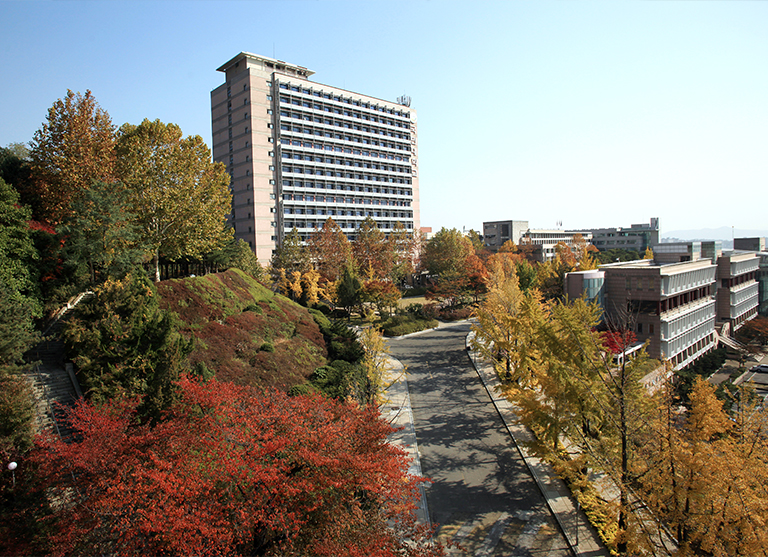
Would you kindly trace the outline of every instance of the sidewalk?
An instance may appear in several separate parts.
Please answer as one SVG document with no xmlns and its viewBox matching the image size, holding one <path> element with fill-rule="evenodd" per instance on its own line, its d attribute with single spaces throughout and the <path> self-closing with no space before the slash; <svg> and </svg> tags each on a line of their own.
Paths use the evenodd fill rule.
<svg viewBox="0 0 768 557">
<path fill-rule="evenodd" d="M 496 390 L 500 383 L 492 366 L 481 360 L 477 354 L 470 349 L 470 343 L 474 333 L 470 333 L 466 340 L 467 352 L 470 356 L 474 366 L 506 427 L 515 443 L 561 529 L 575 556 L 593 557 L 600 556 L 609 557 L 609 553 L 600 540 L 596 531 L 591 525 L 582 511 L 578 509 L 569 489 L 557 475 L 549 464 L 536 456 L 524 444 L 532 440 L 532 435 L 528 429 L 519 422 L 512 404 Z"/>
<path fill-rule="evenodd" d="M 389 377 L 385 384 L 391 384 L 384 392 L 385 401 L 379 408 L 382 418 L 389 422 L 394 428 L 401 428 L 389 437 L 391 443 L 404 449 L 410 459 L 410 465 L 408 471 L 409 475 L 422 476 L 421 467 L 408 388 L 407 377 L 402 363 L 389 356 L 388 361 L 388 369 Z M 416 512 L 416 516 L 419 523 L 431 526 L 430 522 L 424 486 L 423 483 L 420 488 L 420 499 Z"/>
</svg>

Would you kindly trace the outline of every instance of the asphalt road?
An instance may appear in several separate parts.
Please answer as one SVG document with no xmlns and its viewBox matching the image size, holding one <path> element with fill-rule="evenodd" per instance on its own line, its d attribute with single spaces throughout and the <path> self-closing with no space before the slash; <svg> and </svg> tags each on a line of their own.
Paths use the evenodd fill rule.
<svg viewBox="0 0 768 557">
<path fill-rule="evenodd" d="M 469 555 L 506 556 L 567 556 L 571 553 L 543 498 L 474 369 L 464 348 L 464 340 L 470 329 L 467 323 L 389 342 L 391 354 L 406 366 L 416 433 L 423 474 L 432 480 L 425 490 L 431 521 L 439 526 L 438 537 L 454 539 Z"/>
</svg>

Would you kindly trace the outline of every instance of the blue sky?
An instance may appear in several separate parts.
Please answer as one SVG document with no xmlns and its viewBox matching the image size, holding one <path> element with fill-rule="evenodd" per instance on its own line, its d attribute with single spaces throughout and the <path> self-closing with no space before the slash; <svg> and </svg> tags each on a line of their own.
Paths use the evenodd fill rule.
<svg viewBox="0 0 768 557">
<path fill-rule="evenodd" d="M 0 146 L 31 140 L 53 102 L 71 90 L 90 90 L 117 125 L 149 118 L 178 123 L 186 134 L 198 134 L 211 144 L 210 91 L 224 81 L 217 68 L 242 50 L 270 56 L 314 70 L 313 80 L 388 100 L 410 94 L 419 119 L 419 156 L 422 226 L 480 228 L 484 220 L 528 220 L 534 228 L 611 226 L 627 226 L 660 216 L 662 232 L 682 229 L 728 227 L 768 231 L 768 2 L 593 2 L 303 1 L 123 1 L 49 2 L 0 0 L 0 76 Z"/>
</svg>

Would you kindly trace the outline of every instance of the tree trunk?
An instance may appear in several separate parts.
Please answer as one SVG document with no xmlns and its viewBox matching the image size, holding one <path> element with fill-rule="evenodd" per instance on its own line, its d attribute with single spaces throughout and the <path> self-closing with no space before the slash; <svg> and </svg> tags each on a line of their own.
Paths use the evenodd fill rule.
<svg viewBox="0 0 768 557">
<path fill-rule="evenodd" d="M 155 272 L 155 276 L 154 281 L 159 283 L 160 279 L 160 275 L 159 256 L 159 248 L 154 252 L 153 259 L 153 263 Z"/>
</svg>

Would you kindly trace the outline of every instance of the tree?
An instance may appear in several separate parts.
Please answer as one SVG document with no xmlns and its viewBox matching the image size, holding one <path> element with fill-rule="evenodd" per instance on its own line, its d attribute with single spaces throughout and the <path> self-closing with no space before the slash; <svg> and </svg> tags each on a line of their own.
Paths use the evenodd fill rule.
<svg viewBox="0 0 768 557">
<path fill-rule="evenodd" d="M 32 345 L 36 338 L 31 317 L 32 313 L 29 302 L 15 294 L 4 281 L 0 281 L 0 459 L 6 463 L 32 447 L 34 410 L 31 388 L 21 373 L 23 366 L 23 355 Z"/>
<path fill-rule="evenodd" d="M 181 338 L 172 315 L 160 309 L 157 291 L 154 285 L 141 270 L 130 274 L 123 280 L 109 280 L 96 290 L 93 298 L 80 304 L 73 319 L 67 323 L 62 335 L 88 397 L 96 403 L 103 403 L 114 398 L 144 396 L 140 409 L 142 417 L 157 418 L 171 403 L 175 396 L 173 384 L 179 377 L 193 342 Z"/>
<path fill-rule="evenodd" d="M 541 309 L 537 294 L 533 293 L 525 294 L 520 290 L 513 260 L 503 259 L 493 259 L 487 282 L 488 294 L 475 310 L 477 322 L 472 328 L 475 333 L 473 348 L 478 351 L 488 360 L 493 361 L 499 377 L 523 386 L 530 386 L 535 380 L 532 376 L 533 364 L 538 350 L 533 339 L 537 329 L 536 322 Z"/>
<path fill-rule="evenodd" d="M 358 270 L 368 279 L 382 279 L 389 276 L 394 265 L 394 255 L 391 244 L 387 240 L 384 234 L 378 227 L 376 223 L 371 217 L 367 217 L 362 223 L 358 231 L 356 240 L 352 244 L 352 251 Z"/>
<path fill-rule="evenodd" d="M 330 282 L 338 281 L 347 265 L 352 259 L 352 247 L 346 236 L 334 220 L 329 217 L 320 229 L 313 232 L 310 238 L 308 247 L 316 267 L 324 278 Z"/>
<path fill-rule="evenodd" d="M 214 269 L 214 272 L 231 268 L 237 268 L 252 276 L 262 282 L 265 278 L 264 270 L 260 264 L 253 250 L 245 240 L 230 238 L 222 248 L 205 257 L 209 269 Z"/>
<path fill-rule="evenodd" d="M 51 543 L 56 553 L 227 555 L 278 555 L 359 556 L 374 553 L 381 556 L 442 556 L 443 549 L 430 540 L 431 532 L 414 524 L 414 502 L 421 479 L 407 474 L 408 463 L 402 450 L 384 441 L 392 430 L 378 415 L 375 407 L 358 408 L 319 396 L 288 396 L 276 391 L 261 394 L 252 389 L 214 381 L 202 384 L 184 378 L 179 382 L 180 398 L 156 426 L 134 425 L 136 400 L 113 401 L 101 407 L 79 404 L 70 415 L 79 440 L 70 445 L 50 438 L 40 441 L 34 460 L 40 468 L 41 487 L 50 493 L 69 494 L 67 501 L 50 510 Z"/>
<path fill-rule="evenodd" d="M 38 255 L 31 238 L 28 222 L 31 216 L 28 208 L 19 204 L 19 194 L 0 177 L 0 283 L 4 288 L 4 296 L 9 296 L 12 302 L 27 309 L 31 316 L 39 317 L 41 312 L 35 267 Z"/>
<path fill-rule="evenodd" d="M 372 407 L 377 407 L 383 402 L 382 396 L 386 386 L 385 382 L 389 351 L 382 334 L 379 330 L 373 327 L 368 327 L 361 330 L 358 336 L 360 343 L 365 351 L 361 363 L 364 373 L 364 380 L 358 388 L 357 398 L 361 405 Z"/>
<path fill-rule="evenodd" d="M 645 251 L 645 253 L 643 259 L 650 259 L 650 260 L 654 259 L 654 255 L 652 249 L 648 246 Z"/>
<path fill-rule="evenodd" d="M 282 268 L 287 274 L 293 271 L 306 272 L 311 266 L 308 250 L 304 245 L 298 230 L 294 227 L 289 234 L 285 236 L 280 244 L 273 253 L 270 264 L 270 273 L 274 281 L 279 280 L 280 272 Z"/>
<path fill-rule="evenodd" d="M 211 162 L 210 151 L 200 136 L 182 137 L 182 131 L 177 125 L 145 120 L 137 126 L 126 124 L 120 128 L 117 146 L 117 170 L 120 180 L 127 186 L 136 219 L 140 226 L 141 241 L 153 256 L 154 280 L 160 281 L 159 261 L 161 256 L 174 260 L 185 256 L 197 258 L 222 246 L 232 234 L 232 230 L 224 226 L 231 207 L 231 195 L 228 188 L 229 177 L 223 164 Z"/>
<path fill-rule="evenodd" d="M 85 284 L 92 286 L 109 278 L 122 278 L 132 268 L 142 263 L 144 251 L 139 243 L 139 230 L 132 213 L 126 188 L 121 183 L 109 184 L 102 182 L 95 182 L 71 203 L 72 213 L 65 218 L 58 231 L 63 238 L 63 257 L 66 266 L 77 268 L 86 267 L 88 279 Z"/>
<path fill-rule="evenodd" d="M 100 107 L 89 90 L 83 95 L 68 90 L 65 98 L 57 100 L 48 111 L 47 121 L 34 135 L 31 145 L 30 156 L 36 194 L 40 201 L 41 214 L 36 216 L 53 224 L 58 224 L 66 217 L 72 214 L 71 203 L 79 195 L 90 188 L 93 181 L 114 182 L 115 156 L 115 128 L 108 113 Z"/>
<path fill-rule="evenodd" d="M 467 281 L 468 290 L 474 295 L 474 301 L 478 302 L 480 295 L 484 294 L 487 290 L 488 271 L 481 258 L 476 255 L 472 254 L 467 259 L 466 265 Z"/>
<path fill-rule="evenodd" d="M 361 303 L 362 285 L 352 264 L 347 264 L 343 271 L 342 275 L 336 286 L 336 300 L 338 304 L 346 309 L 348 316 L 351 316 L 351 309 Z"/>
<path fill-rule="evenodd" d="M 650 409 L 645 388 L 640 381 L 650 370 L 644 348 L 615 364 L 611 351 L 607 349 L 601 336 L 595 329 L 599 319 L 599 308 L 581 299 L 568 302 L 551 303 L 551 320 L 542 332 L 548 352 L 547 356 L 562 388 L 560 402 L 568 407 L 574 418 L 564 429 L 565 436 L 579 446 L 583 454 L 588 456 L 590 463 L 609 475 L 619 490 L 619 499 L 616 541 L 617 551 L 624 556 L 629 552 L 633 541 L 630 531 L 636 527 L 642 529 L 645 524 L 633 512 L 630 506 L 630 490 L 635 480 L 632 464 L 636 457 L 634 453 L 637 442 L 643 435 Z M 625 353 L 632 338 L 627 335 L 619 335 L 611 338 L 624 341 L 618 348 L 619 353 Z M 626 326 L 617 329 L 630 329 Z"/>
<path fill-rule="evenodd" d="M 414 260 L 416 255 L 416 241 L 414 235 L 399 221 L 394 224 L 393 229 L 388 238 L 389 248 L 393 256 L 393 264 L 390 273 L 390 279 L 396 284 L 400 284 L 403 280 L 414 272 L 415 268 Z"/>
<path fill-rule="evenodd" d="M 438 275 L 437 284 L 433 285 L 428 294 L 431 298 L 443 299 L 453 306 L 461 302 L 469 286 L 468 265 L 468 258 L 475 253 L 471 242 L 456 229 L 450 230 L 443 228 L 431 239 L 427 243 L 425 251 L 425 266 L 431 274 Z"/>
<path fill-rule="evenodd" d="M 464 271 L 467 258 L 474 253 L 471 241 L 465 237 L 456 229 L 448 229 L 442 228 L 426 244 L 424 265 L 431 274 L 443 276 L 456 276 Z"/>
<path fill-rule="evenodd" d="M 390 316 L 397 307 L 399 301 L 402 297 L 401 291 L 391 282 L 387 280 L 380 280 L 372 279 L 364 282 L 361 292 L 362 300 L 375 305 L 382 319 Z"/>
</svg>

